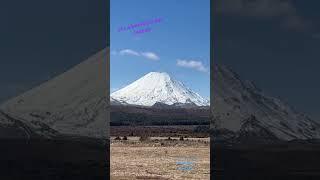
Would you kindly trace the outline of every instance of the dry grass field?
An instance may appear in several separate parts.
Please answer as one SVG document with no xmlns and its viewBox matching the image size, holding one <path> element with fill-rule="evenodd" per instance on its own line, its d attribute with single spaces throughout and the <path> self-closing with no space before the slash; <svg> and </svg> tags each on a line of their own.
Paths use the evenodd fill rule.
<svg viewBox="0 0 320 180">
<path fill-rule="evenodd" d="M 111 180 L 144 179 L 175 179 L 179 180 L 197 179 L 201 180 L 210 179 L 210 146 L 208 138 L 192 138 L 181 141 L 177 138 L 171 138 L 171 140 L 167 140 L 167 138 L 161 137 L 154 137 L 144 141 L 140 141 L 138 137 L 128 137 L 128 140 L 115 140 L 111 137 L 111 144 L 110 148 L 111 158 L 110 164 L 111 168 Z"/>
</svg>

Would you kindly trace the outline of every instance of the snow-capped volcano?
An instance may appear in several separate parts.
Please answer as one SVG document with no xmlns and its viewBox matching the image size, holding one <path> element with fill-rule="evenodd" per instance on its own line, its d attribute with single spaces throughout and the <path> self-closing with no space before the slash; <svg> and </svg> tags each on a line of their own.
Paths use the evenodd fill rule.
<svg viewBox="0 0 320 180">
<path fill-rule="evenodd" d="M 215 65 L 213 82 L 214 86 L 213 99 L 214 99 L 213 108 L 213 124 L 215 128 L 227 130 L 232 132 L 246 134 L 254 132 L 254 136 L 260 135 L 264 136 L 268 134 L 283 140 L 320 138 L 320 124 L 317 122 L 312 120 L 304 114 L 297 111 L 287 104 L 276 98 L 266 95 L 263 91 L 259 89 L 250 81 L 244 81 L 234 72 L 229 68 L 219 65 Z"/>
<path fill-rule="evenodd" d="M 119 102 L 123 102 L 134 105 L 151 106 L 157 103 L 161 103 L 169 105 L 184 103 L 193 103 L 198 106 L 209 106 L 209 101 L 185 86 L 184 84 L 172 78 L 168 73 L 164 72 L 150 72 L 139 79 L 135 81 L 129 85 L 111 94 L 111 99 L 116 100 Z"/>
<path fill-rule="evenodd" d="M 107 87 L 106 63 L 109 59 L 108 48 L 99 52 L 62 74 L 8 101 L 0 106 L 0 137 L 5 136 L 41 136 L 50 137 L 58 133 L 95 137 L 107 137 L 109 121 L 107 115 L 110 107 L 106 98 L 108 93 Z M 252 83 L 241 80 L 239 76 L 228 68 L 223 66 L 215 65 L 213 82 L 213 95 L 212 126 L 230 134 L 237 133 L 244 137 L 261 136 L 276 137 L 283 140 L 320 138 L 320 124 L 295 110 L 280 100 L 267 95 L 260 90 Z M 180 82 L 175 80 L 166 73 L 151 72 L 124 88 L 111 94 L 110 100 L 119 105 L 135 104 L 137 105 L 162 107 L 163 104 L 174 105 L 186 104 L 190 105 L 205 106 L 209 105 L 209 101 L 192 91 Z M 194 112 L 190 109 L 189 113 Z M 128 106 L 125 108 L 133 108 Z"/>
<path fill-rule="evenodd" d="M 67 134 L 94 137 L 106 137 L 108 133 L 107 108 L 107 86 L 105 82 L 107 77 L 106 72 L 106 63 L 109 59 L 108 52 L 110 48 L 106 48 L 90 57 L 79 64 L 71 68 L 67 71 L 40 85 L 16 97 L 9 100 L 0 106 L 0 115 L 4 114 L 3 117 L 7 117 L 7 121 L 21 129 L 26 129 L 42 136 L 49 136 L 53 130 L 63 134 Z M 0 125 L 5 122 L 0 116 Z"/>
</svg>

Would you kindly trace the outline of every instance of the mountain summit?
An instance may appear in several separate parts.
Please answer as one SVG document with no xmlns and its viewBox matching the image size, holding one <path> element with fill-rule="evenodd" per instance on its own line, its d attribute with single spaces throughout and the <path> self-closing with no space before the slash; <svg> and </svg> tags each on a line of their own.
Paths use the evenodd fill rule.
<svg viewBox="0 0 320 180">
<path fill-rule="evenodd" d="M 65 72 L 42 84 L 0 105 L 0 137 L 50 137 L 63 134 L 105 138 L 108 134 L 109 119 L 107 115 L 111 109 L 107 100 L 106 74 L 105 69 L 108 59 L 109 48 L 99 52 Z M 212 125 L 217 135 L 237 137 L 245 140 L 258 137 L 270 139 L 275 137 L 282 140 L 305 139 L 320 139 L 320 123 L 311 119 L 306 115 L 297 111 L 282 101 L 266 94 L 249 81 L 243 81 L 240 76 L 229 68 L 219 65 L 215 65 L 213 71 L 213 94 L 214 102 L 211 107 Z M 210 102 L 164 72 L 150 72 L 126 87 L 111 94 L 110 100 L 114 104 L 125 105 L 130 104 L 148 106 L 152 106 L 156 108 L 138 108 L 131 106 L 121 107 L 117 106 L 115 111 L 119 110 L 120 115 L 114 117 L 123 118 L 123 108 L 129 109 L 126 114 L 131 116 L 133 112 L 139 111 L 137 117 L 141 119 L 141 113 L 145 113 L 145 117 L 149 117 L 155 111 L 172 116 L 168 113 L 166 105 L 182 107 L 207 106 Z M 199 119 L 199 115 L 207 109 L 183 110 L 189 117 Z M 177 110 L 172 108 L 177 117 L 181 117 L 181 109 Z"/>
<path fill-rule="evenodd" d="M 24 128 L 25 134 L 38 134 L 42 136 L 51 136 L 52 132 L 56 131 L 62 134 L 87 136 L 90 137 L 106 138 L 108 131 L 108 122 L 106 119 L 107 104 L 106 97 L 106 76 L 105 67 L 108 60 L 109 47 L 91 56 L 87 59 L 67 71 L 36 87 L 16 97 L 9 100 L 0 106 L 0 131 L 2 126 L 5 127 L 12 126 L 15 132 Z"/>
<path fill-rule="evenodd" d="M 248 134 L 249 134 L 255 137 L 260 136 L 264 138 L 267 135 L 283 140 L 304 139 L 316 139 L 320 138 L 320 125 L 318 122 L 311 119 L 306 115 L 297 111 L 289 105 L 279 99 L 269 96 L 260 89 L 253 83 L 249 81 L 241 79 L 239 75 L 226 66 L 218 65 L 214 66 L 213 90 L 214 102 L 212 106 L 214 111 L 212 113 L 214 117 L 212 124 L 215 127 L 223 130 L 227 130 L 245 135 L 245 139 L 248 139 Z"/>
<path fill-rule="evenodd" d="M 172 78 L 168 73 L 164 72 L 150 72 L 127 86 L 111 94 L 111 99 L 121 102 L 134 105 L 151 106 L 157 103 L 161 103 L 169 105 L 178 104 L 184 103 L 185 104 L 193 103 L 198 106 L 209 106 L 209 101 L 199 95 L 188 88 L 182 83 Z"/>
</svg>

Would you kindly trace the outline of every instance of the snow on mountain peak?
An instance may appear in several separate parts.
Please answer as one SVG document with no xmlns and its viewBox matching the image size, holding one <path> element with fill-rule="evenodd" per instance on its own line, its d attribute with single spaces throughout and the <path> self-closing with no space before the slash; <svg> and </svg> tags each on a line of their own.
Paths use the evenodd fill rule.
<svg viewBox="0 0 320 180">
<path fill-rule="evenodd" d="M 213 121 L 214 126 L 220 129 L 225 129 L 236 132 L 246 131 L 250 129 L 255 130 L 263 130 L 263 132 L 270 132 L 276 137 L 283 140 L 320 138 L 320 124 L 317 122 L 312 120 L 306 116 L 294 110 L 292 107 L 278 99 L 269 96 L 251 82 L 241 80 L 240 76 L 229 68 L 221 65 L 215 65 L 213 80 L 214 84 L 213 88 L 214 94 L 213 113 L 215 117 Z M 255 121 L 247 122 L 248 119 L 254 119 Z"/>
<path fill-rule="evenodd" d="M 140 78 L 129 85 L 111 94 L 111 97 L 116 100 L 122 102 L 127 102 L 125 103 L 136 105 L 151 106 L 158 102 L 166 104 L 171 105 L 175 103 L 193 103 L 199 106 L 209 106 L 209 101 L 202 97 L 188 88 L 182 83 L 172 78 L 168 73 L 164 72 L 149 72 L 149 73 Z"/>
<path fill-rule="evenodd" d="M 105 68 L 105 64 L 108 59 L 109 47 L 91 56 L 84 61 L 65 72 L 38 86 L 16 97 L 9 100 L 0 106 L 0 113 L 2 112 L 14 119 L 22 122 L 29 126 L 37 133 L 42 135 L 51 134 L 47 130 L 46 126 L 63 134 L 68 134 L 92 137 L 106 137 L 108 129 L 108 124 L 106 120 L 106 114 L 107 106 L 105 81 L 106 83 Z"/>
</svg>

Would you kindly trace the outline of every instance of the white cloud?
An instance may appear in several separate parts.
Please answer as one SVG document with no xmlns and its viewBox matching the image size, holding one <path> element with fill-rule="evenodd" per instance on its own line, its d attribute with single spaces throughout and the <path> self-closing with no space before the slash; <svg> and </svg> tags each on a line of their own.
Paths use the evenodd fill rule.
<svg viewBox="0 0 320 180">
<path fill-rule="evenodd" d="M 114 55 L 118 55 L 116 54 L 123 55 L 139 56 L 140 56 L 145 58 L 151 60 L 155 61 L 160 59 L 160 58 L 156 53 L 152 52 L 138 52 L 131 49 L 124 49 L 120 51 L 118 52 L 120 53 L 115 52 L 111 53 Z"/>
<path fill-rule="evenodd" d="M 177 66 L 193 69 L 194 69 L 201 72 L 208 72 L 208 69 L 203 65 L 201 61 L 191 60 L 182 60 L 178 59 L 177 62 Z"/>
<path fill-rule="evenodd" d="M 121 55 L 128 55 L 139 56 L 141 55 L 137 52 L 133 50 L 129 49 L 126 49 L 122 50 L 118 53 Z"/>
<path fill-rule="evenodd" d="M 146 58 L 152 60 L 159 60 L 160 59 L 159 56 L 152 52 L 142 52 L 141 55 Z"/>
</svg>

